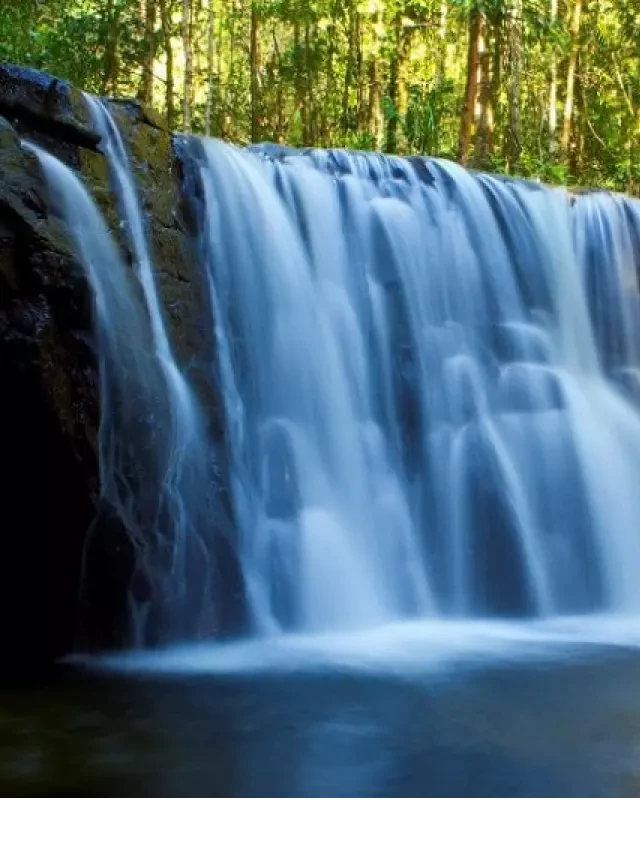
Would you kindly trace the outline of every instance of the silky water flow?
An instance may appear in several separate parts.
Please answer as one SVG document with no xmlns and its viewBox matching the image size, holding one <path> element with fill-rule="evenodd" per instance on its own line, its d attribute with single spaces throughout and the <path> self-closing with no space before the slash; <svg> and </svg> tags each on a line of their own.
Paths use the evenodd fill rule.
<svg viewBox="0 0 640 853">
<path fill-rule="evenodd" d="M 226 441 L 224 450 L 235 523 L 234 541 L 244 581 L 250 633 L 351 631 L 404 620 L 473 619 L 500 616 L 535 618 L 604 612 L 632 614 L 640 609 L 640 340 L 640 204 L 605 192 L 573 195 L 564 190 L 468 172 L 449 162 L 336 151 L 294 151 L 265 145 L 243 150 L 218 141 L 181 136 L 175 140 L 185 176 L 183 202 L 191 208 L 213 347 L 210 385 L 223 391 Z M 208 622 L 224 572 L 216 545 L 220 524 L 218 459 L 206 425 L 207 402 L 175 355 L 131 160 L 116 122 L 103 102 L 89 99 L 108 165 L 132 263 L 128 265 L 86 188 L 66 165 L 33 146 L 93 289 L 101 381 L 100 458 L 103 502 L 121 519 L 138 551 L 136 578 L 129 595 L 132 646 L 147 643 L 145 612 L 154 605 L 165 610 L 168 639 L 195 637 Z"/>
</svg>

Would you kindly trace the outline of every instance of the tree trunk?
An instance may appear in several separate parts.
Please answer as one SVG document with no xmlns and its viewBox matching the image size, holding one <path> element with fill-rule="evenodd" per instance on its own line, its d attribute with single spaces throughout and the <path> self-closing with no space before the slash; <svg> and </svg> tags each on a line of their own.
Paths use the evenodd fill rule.
<svg viewBox="0 0 640 853">
<path fill-rule="evenodd" d="M 491 75 L 492 65 L 492 55 L 490 47 L 489 30 L 486 19 L 482 17 L 478 35 L 478 56 L 479 72 L 477 118 L 477 126 L 474 156 L 474 166 L 485 169 L 490 168 L 493 145 L 493 111 L 492 96 L 493 92 Z"/>
<path fill-rule="evenodd" d="M 504 31 L 502 15 L 500 15 L 497 20 L 494 26 L 492 59 L 491 80 L 492 89 L 491 98 L 493 113 L 494 135 L 494 146 L 495 144 L 495 131 L 502 128 L 502 111 L 500 98 L 502 89 L 504 42 Z"/>
<path fill-rule="evenodd" d="M 327 34 L 328 39 L 324 94 L 325 104 L 321 114 L 320 140 L 322 145 L 329 147 L 331 143 L 332 113 L 331 106 L 333 102 L 334 84 L 334 61 L 336 50 L 336 20 L 338 16 L 340 4 L 340 0 L 335 0 L 331 11 L 330 20 L 328 25 Z"/>
<path fill-rule="evenodd" d="M 313 93 L 313 83 L 312 50 L 311 46 L 313 39 L 310 21 L 305 21 L 305 95 L 307 105 L 308 123 L 309 127 L 308 134 L 308 145 L 312 146 L 316 144 L 316 114 Z"/>
<path fill-rule="evenodd" d="M 144 11 L 144 56 L 140 86 L 138 93 L 138 98 L 144 102 L 151 104 L 153 95 L 153 68 L 156 52 L 155 24 L 156 20 L 156 0 L 146 0 Z"/>
<path fill-rule="evenodd" d="M 144 8 L 144 56 L 142 64 L 142 75 L 140 79 L 140 87 L 138 90 L 138 97 L 144 104 L 150 104 L 153 99 L 153 66 L 156 56 L 156 0 L 146 0 Z"/>
<path fill-rule="evenodd" d="M 548 129 L 549 137 L 549 152 L 552 158 L 554 157 L 557 149 L 557 58 L 555 45 L 551 47 L 549 87 Z M 557 22 L 558 12 L 558 0 L 550 0 L 550 24 L 553 28 Z"/>
<path fill-rule="evenodd" d="M 375 56 L 370 60 L 369 71 L 369 92 L 368 115 L 368 132 L 372 140 L 373 148 L 378 151 L 381 143 L 381 134 L 383 123 L 383 119 L 381 105 L 381 88 L 378 62 Z"/>
<path fill-rule="evenodd" d="M 586 137 L 586 108 L 585 95 L 582 83 L 581 68 L 584 57 L 579 50 L 576 63 L 574 107 L 570 135 L 570 147 L 568 153 L 568 163 L 570 173 L 575 176 L 579 175 L 582 170 Z"/>
<path fill-rule="evenodd" d="M 403 25 L 401 31 L 398 70 L 398 84 L 397 107 L 400 135 L 400 140 L 402 144 L 406 143 L 405 132 L 405 124 L 408 108 L 409 91 L 408 70 L 408 60 L 411 54 L 411 49 L 413 38 L 415 31 L 414 27 L 406 27 Z"/>
<path fill-rule="evenodd" d="M 259 25 L 257 9 L 255 0 L 251 6 L 250 37 L 250 65 L 251 87 L 251 142 L 256 143 L 259 139 L 259 72 L 258 68 L 259 62 Z"/>
<path fill-rule="evenodd" d="M 277 106 L 276 113 L 276 118 L 275 141 L 281 144 L 285 141 L 285 118 L 283 85 L 279 82 L 276 86 L 276 102 Z M 277 27 L 275 21 L 272 26 L 272 38 L 275 57 L 275 66 L 279 78 L 281 71 L 281 53 L 277 36 Z"/>
<path fill-rule="evenodd" d="M 105 27 L 102 92 L 108 95 L 117 95 L 117 84 L 119 68 L 118 53 L 119 31 L 119 22 L 120 10 L 115 4 L 115 0 L 107 0 L 104 19 Z"/>
<path fill-rule="evenodd" d="M 470 14 L 466 81 L 464 101 L 459 134 L 458 160 L 462 165 L 466 165 L 468 161 L 471 137 L 474 121 L 480 69 L 480 45 L 485 21 L 484 16 L 475 8 Z"/>
<path fill-rule="evenodd" d="M 350 95 L 354 77 L 355 66 L 356 32 L 356 14 L 351 3 L 349 5 L 347 54 L 342 98 L 342 115 L 341 124 L 344 135 L 351 129 L 350 108 Z"/>
<path fill-rule="evenodd" d="M 166 59 L 166 91 L 165 95 L 166 103 L 166 112 L 167 124 L 171 130 L 174 126 L 174 83 L 173 52 L 171 40 L 171 9 L 169 5 L 170 0 L 159 0 L 161 25 L 163 40 L 163 48 Z"/>
<path fill-rule="evenodd" d="M 191 127 L 191 110 L 193 70 L 193 59 L 191 39 L 191 0 L 182 0 L 182 23 L 181 28 L 182 36 L 184 67 L 183 90 L 183 130 L 190 133 Z"/>
<path fill-rule="evenodd" d="M 507 26 L 507 89 L 508 123 L 505 150 L 507 166 L 510 172 L 516 170 L 519 162 L 522 145 L 521 140 L 521 106 L 522 48 L 522 0 L 511 0 L 508 11 Z"/>
<path fill-rule="evenodd" d="M 440 5 L 438 29 L 438 34 L 439 50 L 435 81 L 435 88 L 440 88 L 446 77 L 446 66 L 447 54 L 446 43 L 448 19 L 448 0 L 441 0 Z"/>
<path fill-rule="evenodd" d="M 235 98 L 234 84 L 236 79 L 236 58 L 235 49 L 236 45 L 235 18 L 233 6 L 233 0 L 225 0 L 225 4 L 222 10 L 227 26 L 228 42 L 227 64 L 224 88 L 224 110 L 220 130 L 222 138 L 227 139 L 231 138 L 234 132 L 233 122 L 234 123 L 233 110 Z M 219 42 L 221 50 L 222 44 L 222 37 Z"/>
<path fill-rule="evenodd" d="M 387 124 L 386 149 L 390 154 L 398 151 L 398 132 L 401 126 L 401 122 L 406 114 L 408 91 L 406 76 L 406 61 L 410 48 L 412 32 L 405 32 L 402 10 L 400 8 L 395 15 L 393 24 L 394 34 L 394 47 L 390 65 L 388 97 L 390 113 Z"/>
<path fill-rule="evenodd" d="M 640 195 L 640 99 L 639 97 L 635 109 L 635 121 L 632 125 L 631 132 L 629 135 L 629 149 L 630 171 L 627 186 L 627 192 L 634 195 Z M 637 79 L 640 79 L 640 57 L 638 57 L 637 66 Z M 631 106 L 633 112 L 633 104 Z"/>
<path fill-rule="evenodd" d="M 640 195 L 640 103 L 635 112 L 635 127 L 629 137 L 630 163 L 631 167 L 627 184 L 627 193 L 637 196 Z M 640 64 L 639 62 L 638 74 L 640 75 Z"/>
<path fill-rule="evenodd" d="M 215 51 L 215 19 L 214 0 L 208 0 L 207 19 L 207 96 L 205 110 L 205 122 L 204 131 L 207 136 L 211 135 L 213 106 L 214 98 L 214 73 Z"/>
<path fill-rule="evenodd" d="M 367 86 L 367 81 L 363 61 L 362 18 L 356 8 L 356 70 L 357 92 L 357 121 L 356 125 L 357 133 L 360 134 L 366 131 L 368 110 L 368 100 L 366 92 Z"/>
<path fill-rule="evenodd" d="M 305 62 L 303 58 L 303 47 L 301 39 L 300 24 L 297 19 L 294 24 L 294 68 L 295 74 L 294 83 L 296 98 L 296 105 L 300 112 L 302 143 L 304 147 L 310 147 L 311 143 L 308 106 L 305 79 Z"/>
<path fill-rule="evenodd" d="M 583 0 L 574 0 L 569 31 L 571 45 L 567 71 L 566 89 L 563 120 L 563 127 L 561 139 L 561 147 L 564 157 L 567 158 L 570 141 L 574 102 L 575 76 L 579 49 L 580 27 L 582 7 Z"/>
</svg>

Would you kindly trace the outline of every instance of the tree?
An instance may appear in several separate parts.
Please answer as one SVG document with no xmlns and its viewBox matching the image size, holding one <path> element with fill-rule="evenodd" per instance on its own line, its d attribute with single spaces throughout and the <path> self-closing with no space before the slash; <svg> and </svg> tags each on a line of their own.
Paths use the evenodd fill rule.
<svg viewBox="0 0 640 853">
<path fill-rule="evenodd" d="M 165 84 L 165 110 L 168 124 L 170 128 L 174 128 L 174 58 L 172 42 L 172 11 L 171 0 L 159 0 L 164 53 L 165 53 L 165 71 L 166 75 Z"/>
<path fill-rule="evenodd" d="M 138 92 L 138 98 L 145 102 L 150 103 L 153 97 L 153 66 L 157 48 L 157 44 L 155 28 L 157 8 L 156 7 L 156 0 L 146 0 L 144 7 L 144 53 L 140 86 Z"/>
<path fill-rule="evenodd" d="M 478 99 L 476 107 L 477 123 L 474 156 L 474 166 L 481 169 L 490 168 L 493 148 L 493 96 L 492 73 L 492 58 L 490 36 L 490 25 L 485 15 L 480 15 L 478 24 L 477 52 L 478 60 L 478 85 Z"/>
<path fill-rule="evenodd" d="M 117 97 L 139 97 L 164 112 L 171 127 L 214 134 L 241 144 L 264 139 L 298 145 L 354 146 L 397 152 L 431 154 L 510 173 L 637 191 L 640 180 L 640 8 L 629 0 L 427 0 L 46 0 L 0 0 L 0 56 L 65 77 L 87 90 Z"/>
<path fill-rule="evenodd" d="M 107 93 L 113 94 L 116 87 L 119 70 L 119 63 L 118 44 L 120 33 L 120 7 L 116 0 L 107 0 L 104 12 L 104 60 L 102 90 Z"/>
<path fill-rule="evenodd" d="M 250 41 L 251 92 L 251 141 L 254 143 L 258 141 L 259 125 L 259 42 L 259 28 L 258 19 L 257 4 L 254 0 L 251 4 Z"/>
<path fill-rule="evenodd" d="M 562 133 L 561 140 L 561 148 L 565 158 L 568 153 L 574 107 L 574 100 L 575 80 L 579 49 L 580 26 L 583 0 L 573 0 L 569 30 L 570 44 L 570 52 L 567 67 L 567 71 Z"/>
<path fill-rule="evenodd" d="M 183 85 L 183 101 L 182 106 L 183 126 L 183 130 L 188 133 L 191 129 L 191 109 L 193 74 L 193 60 L 191 30 L 191 24 L 192 4 L 191 0 L 182 0 L 182 19 L 181 28 L 184 66 Z"/>
<path fill-rule="evenodd" d="M 486 18 L 479 8 L 474 6 L 469 14 L 469 27 L 465 90 L 460 127 L 458 151 L 458 160 L 463 165 L 467 164 L 476 108 L 480 70 L 480 59 L 483 48 L 484 33 L 486 25 Z"/>
<path fill-rule="evenodd" d="M 550 0 L 550 28 L 552 39 L 551 45 L 550 68 L 549 97 L 548 122 L 549 144 L 549 152 L 552 158 L 554 158 L 557 147 L 557 52 L 555 44 L 555 27 L 557 22 L 558 12 L 558 0 Z"/>
<path fill-rule="evenodd" d="M 505 158 L 510 172 L 517 171 L 521 148 L 521 113 L 520 109 L 522 64 L 522 23 L 523 5 L 522 0 L 509 0 L 507 16 L 507 90 L 508 120 L 506 132 Z"/>
<path fill-rule="evenodd" d="M 215 41 L 215 11 L 214 0 L 208 0 L 207 11 L 207 88 L 206 103 L 204 125 L 204 131 L 206 135 L 211 135 L 214 98 L 214 85 Z"/>
</svg>

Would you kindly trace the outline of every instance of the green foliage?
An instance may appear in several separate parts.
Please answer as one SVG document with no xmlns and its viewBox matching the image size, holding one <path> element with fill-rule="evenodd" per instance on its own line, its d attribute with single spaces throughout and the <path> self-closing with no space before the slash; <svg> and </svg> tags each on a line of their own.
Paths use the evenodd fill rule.
<svg viewBox="0 0 640 853">
<path fill-rule="evenodd" d="M 245 144 L 253 138 L 298 145 L 333 145 L 379 150 L 389 143 L 400 153 L 420 153 L 451 158 L 458 156 L 460 127 L 469 80 L 468 50 L 472 21 L 480 15 L 484 23 L 484 46 L 491 54 L 491 135 L 483 140 L 483 161 L 495 169 L 558 183 L 597 185 L 640 193 L 640 10 L 627 0 L 583 0 L 579 33 L 574 35 L 569 27 L 576 0 L 558 0 L 555 18 L 551 13 L 552 0 L 252 0 L 190 0 L 186 43 L 183 0 L 0 0 L 0 59 L 44 69 L 93 91 L 127 98 L 150 92 L 155 107 L 170 114 L 179 129 L 186 97 L 191 128 Z M 576 63 L 568 145 L 560 146 L 570 58 L 575 47 Z M 550 133 L 551 64 L 556 70 L 556 135 Z M 193 79 L 185 81 L 185 50 L 192 56 Z M 469 144 L 473 147 L 478 128 L 474 119 Z M 481 108 L 479 92 L 470 114 Z M 517 155 L 511 142 L 517 136 Z"/>
</svg>

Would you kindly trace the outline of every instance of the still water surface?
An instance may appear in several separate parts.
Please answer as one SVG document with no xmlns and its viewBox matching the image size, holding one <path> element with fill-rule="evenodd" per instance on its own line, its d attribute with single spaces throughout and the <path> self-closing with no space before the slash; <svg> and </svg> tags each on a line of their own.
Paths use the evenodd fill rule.
<svg viewBox="0 0 640 853">
<path fill-rule="evenodd" d="M 640 656 L 634 643 L 614 633 L 596 633 L 591 640 L 555 632 L 541 641 L 520 628 L 467 629 L 466 648 L 457 629 L 436 643 L 432 632 L 400 627 L 383 638 L 379 633 L 363 637 L 243 644 L 213 649 L 209 646 L 114 659 L 99 664 L 63 666 L 48 683 L 4 689 L 0 709 L 0 794 L 48 796 L 472 796 L 640 796 Z"/>
</svg>

